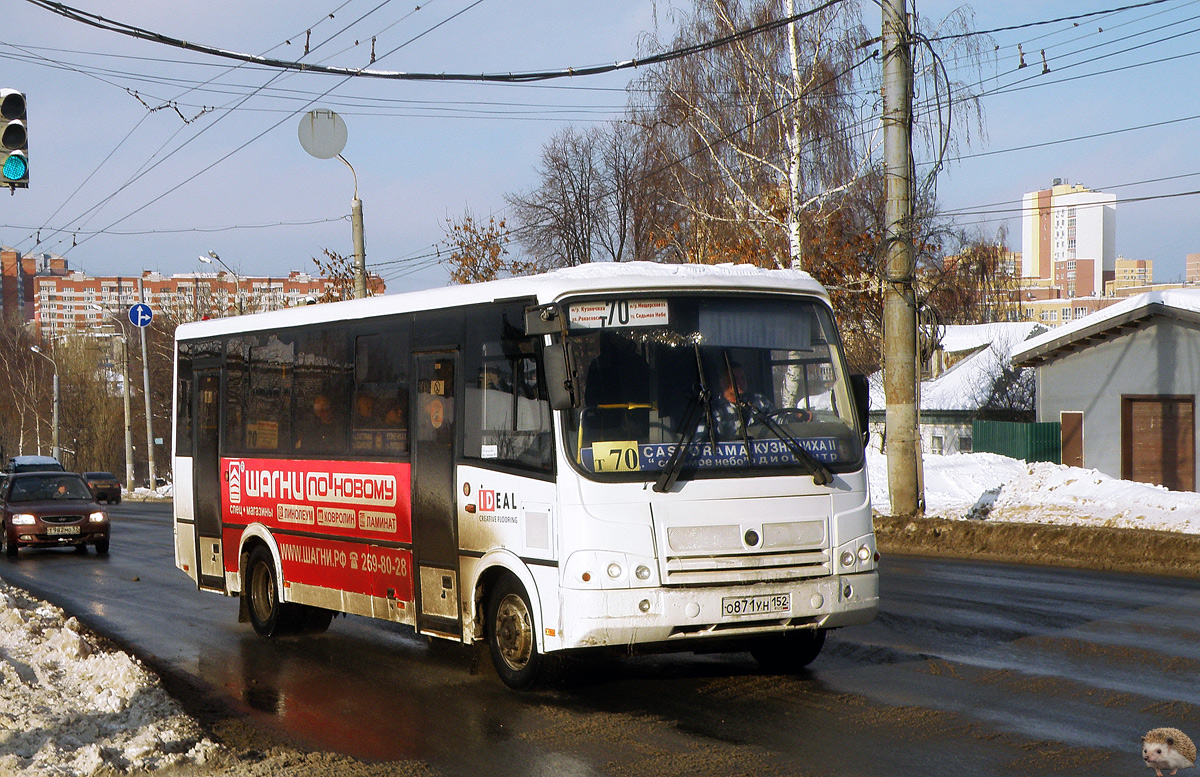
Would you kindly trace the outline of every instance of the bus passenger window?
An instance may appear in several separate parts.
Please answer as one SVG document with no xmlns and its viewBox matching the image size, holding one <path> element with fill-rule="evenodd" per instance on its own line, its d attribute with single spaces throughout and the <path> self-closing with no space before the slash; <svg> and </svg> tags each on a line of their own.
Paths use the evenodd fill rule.
<svg viewBox="0 0 1200 777">
<path fill-rule="evenodd" d="M 406 376 L 395 335 L 374 334 L 355 337 L 353 404 L 352 402 L 350 447 L 352 453 L 402 456 L 408 454 L 408 417 L 409 395 Z"/>
<path fill-rule="evenodd" d="M 351 367 L 348 357 L 348 343 L 343 331 L 333 328 L 306 331 L 296 339 L 293 395 L 294 449 L 304 454 L 345 454 L 348 434 L 349 386 Z"/>
<path fill-rule="evenodd" d="M 465 412 L 466 416 L 464 453 L 467 457 L 546 471 L 552 468 L 553 457 L 551 412 L 548 401 L 541 398 L 537 377 L 537 365 L 532 355 L 503 356 L 498 343 L 484 343 L 485 357 L 475 371 L 476 378 L 468 383 Z M 487 353 L 496 353 L 495 357 L 487 357 Z"/>
</svg>

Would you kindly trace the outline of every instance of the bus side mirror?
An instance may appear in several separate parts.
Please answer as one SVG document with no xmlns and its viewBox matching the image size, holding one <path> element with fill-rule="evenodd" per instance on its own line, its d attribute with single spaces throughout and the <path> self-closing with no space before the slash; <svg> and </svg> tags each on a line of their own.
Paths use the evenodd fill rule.
<svg viewBox="0 0 1200 777">
<path fill-rule="evenodd" d="M 567 345 L 561 342 L 552 342 L 543 347 L 543 361 L 547 384 L 547 393 L 552 410 L 566 410 L 577 406 L 576 387 L 570 356 Z"/>
<path fill-rule="evenodd" d="M 564 339 L 567 331 L 567 323 L 559 306 L 552 304 L 530 307 L 525 309 L 525 332 L 527 336 L 541 336 L 544 340 L 542 351 L 544 372 L 546 377 L 548 396 L 552 410 L 567 410 L 578 405 L 575 376 L 570 351 Z"/>
<path fill-rule="evenodd" d="M 869 426 L 870 394 L 868 377 L 863 374 L 851 374 L 849 378 L 855 408 L 861 425 L 864 446 L 869 438 Z"/>
</svg>

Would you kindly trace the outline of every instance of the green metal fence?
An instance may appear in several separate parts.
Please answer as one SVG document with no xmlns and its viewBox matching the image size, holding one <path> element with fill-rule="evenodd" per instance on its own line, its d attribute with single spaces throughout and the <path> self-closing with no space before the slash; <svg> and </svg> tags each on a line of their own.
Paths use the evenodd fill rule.
<svg viewBox="0 0 1200 777">
<path fill-rule="evenodd" d="M 973 424 L 973 451 L 978 452 L 990 452 L 1027 461 L 1047 461 L 1061 464 L 1061 432 L 1059 422 L 1027 423 L 975 420 Z"/>
</svg>

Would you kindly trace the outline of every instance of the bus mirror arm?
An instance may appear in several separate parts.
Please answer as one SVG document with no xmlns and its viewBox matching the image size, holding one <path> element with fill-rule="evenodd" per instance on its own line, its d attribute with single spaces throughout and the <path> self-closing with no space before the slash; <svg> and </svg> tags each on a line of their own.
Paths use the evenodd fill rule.
<svg viewBox="0 0 1200 777">
<path fill-rule="evenodd" d="M 546 305 L 529 307 L 525 309 L 525 332 L 527 336 L 556 335 L 565 336 L 567 332 L 567 323 L 561 309 L 557 304 L 552 303 Z"/>
</svg>

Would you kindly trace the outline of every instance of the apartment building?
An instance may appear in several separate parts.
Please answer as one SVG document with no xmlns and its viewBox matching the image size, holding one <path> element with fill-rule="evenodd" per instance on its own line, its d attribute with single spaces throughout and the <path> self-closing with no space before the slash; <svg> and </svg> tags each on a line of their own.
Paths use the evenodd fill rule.
<svg viewBox="0 0 1200 777">
<path fill-rule="evenodd" d="M 44 276 L 66 275 L 68 271 L 66 258 L 52 254 L 22 254 L 9 247 L 0 247 L 0 318 L 7 323 L 17 323 L 33 319 L 35 302 L 35 278 Z"/>
<path fill-rule="evenodd" d="M 66 334 L 115 328 L 114 317 L 123 317 L 130 306 L 140 301 L 145 302 L 158 314 L 164 314 L 179 322 L 212 317 L 276 310 L 318 300 L 338 288 L 335 280 L 294 271 L 285 276 L 235 276 L 229 273 L 185 273 L 166 276 L 154 271 L 145 271 L 139 276 L 89 276 L 80 272 L 35 277 L 32 319 L 43 337 L 49 338 Z M 368 285 L 373 294 L 383 294 L 386 286 L 380 277 L 371 274 Z"/>
<path fill-rule="evenodd" d="M 1116 227 L 1116 196 L 1094 191 L 1082 185 L 1065 183 L 1056 178 L 1049 189 L 1024 194 L 1022 224 L 1022 275 L 1026 278 L 1050 279 L 1069 297 L 1099 296 L 1105 292 L 1105 282 L 1114 280 L 1116 275 L 1115 233 Z"/>
</svg>

